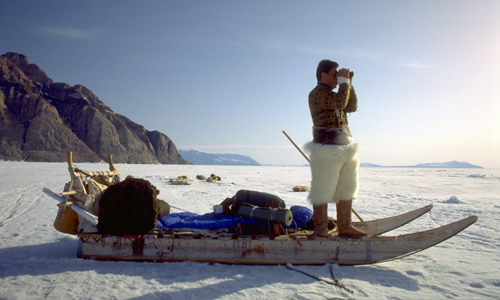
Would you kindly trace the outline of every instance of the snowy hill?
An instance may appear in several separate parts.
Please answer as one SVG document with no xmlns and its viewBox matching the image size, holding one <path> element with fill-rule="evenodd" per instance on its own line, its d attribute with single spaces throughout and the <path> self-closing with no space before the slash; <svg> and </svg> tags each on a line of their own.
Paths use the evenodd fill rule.
<svg viewBox="0 0 500 300">
<path fill-rule="evenodd" d="M 449 162 L 439 163 L 429 163 L 421 164 L 410 166 L 382 166 L 374 164 L 368 163 L 362 163 L 361 162 L 360 167 L 375 167 L 396 168 L 474 168 L 483 169 L 483 167 L 471 164 L 466 162 L 450 161 Z"/>
<path fill-rule="evenodd" d="M 204 152 L 197 150 L 178 150 L 179 154 L 186 160 L 196 165 L 234 165 L 257 166 L 261 165 L 250 157 L 237 154 L 224 154 L 210 153 Z"/>
</svg>

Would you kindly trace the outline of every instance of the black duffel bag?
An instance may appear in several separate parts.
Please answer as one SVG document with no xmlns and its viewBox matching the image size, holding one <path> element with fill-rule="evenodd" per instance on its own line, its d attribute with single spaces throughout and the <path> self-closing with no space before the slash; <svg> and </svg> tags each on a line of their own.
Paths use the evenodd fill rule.
<svg viewBox="0 0 500 300">
<path fill-rule="evenodd" d="M 271 208 L 275 208 L 282 209 L 286 208 L 285 202 L 278 196 L 262 192 L 255 191 L 249 190 L 239 190 L 232 198 L 228 198 L 224 200 L 220 205 L 224 206 L 223 207 L 223 214 L 229 216 L 237 216 L 240 207 L 246 204 L 253 206 Z"/>
</svg>

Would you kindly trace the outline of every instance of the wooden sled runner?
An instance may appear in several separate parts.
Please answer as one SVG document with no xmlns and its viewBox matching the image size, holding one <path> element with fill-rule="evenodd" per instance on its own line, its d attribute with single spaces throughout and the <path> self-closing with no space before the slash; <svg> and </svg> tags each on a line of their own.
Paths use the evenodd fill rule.
<svg viewBox="0 0 500 300">
<path fill-rule="evenodd" d="M 99 234 L 95 229 L 97 222 L 96 204 L 98 197 L 89 192 L 89 185 L 95 184 L 94 180 L 108 182 L 121 174 L 113 167 L 112 156 L 108 156 L 110 167 L 110 172 L 86 172 L 72 168 L 71 153 L 68 153 L 68 164 L 70 168 L 71 179 L 61 196 L 45 188 L 43 190 L 47 195 L 60 201 L 60 210 L 54 226 L 61 231 L 56 225 L 61 213 L 62 208 L 78 213 L 78 228 L 71 228 L 65 232 L 78 235 L 79 241 L 77 256 L 81 258 L 104 260 L 147 261 L 155 262 L 172 261 L 191 261 L 230 264 L 257 264 L 261 265 L 298 264 L 315 265 L 329 263 L 336 263 L 340 265 L 356 265 L 376 263 L 401 258 L 429 248 L 455 235 L 475 222 L 478 218 L 474 216 L 430 230 L 394 236 L 378 236 L 414 220 L 432 209 L 431 205 L 393 217 L 354 223 L 354 225 L 368 233 L 367 237 L 356 239 L 340 237 L 332 233 L 328 239 L 313 239 L 306 233 L 299 232 L 279 236 L 269 235 L 247 235 L 224 233 L 217 233 L 208 229 L 204 231 L 177 231 L 155 232 L 150 234 L 130 236 L 116 236 Z M 69 226 L 58 224 L 65 229 Z M 87 179 L 86 184 L 81 179 Z"/>
<path fill-rule="evenodd" d="M 376 263 L 400 258 L 421 251 L 437 244 L 455 235 L 475 222 L 478 218 L 474 216 L 456 222 L 430 230 L 402 235 L 392 236 L 371 237 L 360 239 L 352 239 L 337 237 L 322 240 L 308 239 L 307 237 L 290 239 L 286 238 L 276 238 L 272 239 L 267 236 L 238 236 L 198 237 L 191 235 L 179 235 L 165 236 L 147 235 L 135 237 L 126 237 L 91 235 L 80 235 L 78 257 L 107 260 L 153 261 L 157 262 L 170 261 L 189 261 L 231 264 L 257 264 L 261 265 L 298 264 L 315 265 L 319 264 L 334 263 L 341 265 L 359 265 Z"/>
</svg>

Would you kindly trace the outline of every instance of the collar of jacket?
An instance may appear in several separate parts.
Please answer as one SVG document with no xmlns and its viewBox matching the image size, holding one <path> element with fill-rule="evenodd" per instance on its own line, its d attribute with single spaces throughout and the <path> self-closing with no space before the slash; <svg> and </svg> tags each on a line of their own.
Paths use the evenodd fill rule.
<svg viewBox="0 0 500 300">
<path fill-rule="evenodd" d="M 320 82 L 318 82 L 318 85 L 321 85 L 330 89 L 333 90 L 333 87 L 330 86 L 324 83 Z"/>
</svg>

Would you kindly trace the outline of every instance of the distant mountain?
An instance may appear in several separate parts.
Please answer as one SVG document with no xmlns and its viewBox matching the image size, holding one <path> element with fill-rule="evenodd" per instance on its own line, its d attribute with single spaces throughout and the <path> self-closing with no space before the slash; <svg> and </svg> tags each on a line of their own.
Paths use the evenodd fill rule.
<svg viewBox="0 0 500 300">
<path fill-rule="evenodd" d="M 362 163 L 361 162 L 360 167 L 385 167 L 383 166 L 377 165 L 369 163 Z"/>
<path fill-rule="evenodd" d="M 449 162 L 439 163 L 429 163 L 421 164 L 410 166 L 383 166 L 367 163 L 362 163 L 361 162 L 360 167 L 374 167 L 395 168 L 478 168 L 483 169 L 483 167 L 471 164 L 466 162 L 450 161 Z"/>
<path fill-rule="evenodd" d="M 186 160 L 196 165 L 229 165 L 252 166 L 259 166 L 261 165 L 250 157 L 237 154 L 219 154 L 203 152 L 198 150 L 178 150 L 179 154 Z"/>
<path fill-rule="evenodd" d="M 451 162 L 437 163 L 431 163 L 421 164 L 413 166 L 413 167 L 418 168 L 480 168 L 482 169 L 483 167 L 471 164 L 466 162 L 450 161 Z"/>
</svg>

